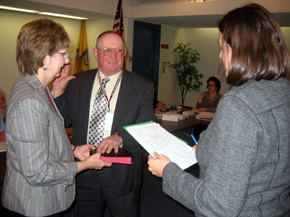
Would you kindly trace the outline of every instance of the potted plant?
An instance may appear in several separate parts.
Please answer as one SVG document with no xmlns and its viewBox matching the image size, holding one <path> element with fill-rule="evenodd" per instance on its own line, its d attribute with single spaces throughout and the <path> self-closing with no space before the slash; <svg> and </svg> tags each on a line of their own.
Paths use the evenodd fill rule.
<svg viewBox="0 0 290 217">
<path fill-rule="evenodd" d="M 191 91 L 191 90 L 199 92 L 201 85 L 202 87 L 202 82 L 199 80 L 204 77 L 201 73 L 200 74 L 194 64 L 200 60 L 200 55 L 197 50 L 190 47 L 190 43 L 186 44 L 180 43 L 178 43 L 177 47 L 174 49 L 172 53 L 177 53 L 179 60 L 179 61 L 172 64 L 172 63 L 168 62 L 169 66 L 175 69 L 177 74 L 178 84 L 180 86 L 182 102 L 182 106 L 184 106 L 185 96 L 186 98 L 187 93 Z"/>
</svg>

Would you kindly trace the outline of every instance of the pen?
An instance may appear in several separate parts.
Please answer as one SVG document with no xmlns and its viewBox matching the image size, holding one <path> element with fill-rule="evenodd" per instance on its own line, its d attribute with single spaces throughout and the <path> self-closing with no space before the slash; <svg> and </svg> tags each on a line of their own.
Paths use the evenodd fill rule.
<svg viewBox="0 0 290 217">
<path fill-rule="evenodd" d="M 196 144 L 197 146 L 198 143 L 196 139 L 192 133 L 191 136 L 192 138 Z"/>
</svg>

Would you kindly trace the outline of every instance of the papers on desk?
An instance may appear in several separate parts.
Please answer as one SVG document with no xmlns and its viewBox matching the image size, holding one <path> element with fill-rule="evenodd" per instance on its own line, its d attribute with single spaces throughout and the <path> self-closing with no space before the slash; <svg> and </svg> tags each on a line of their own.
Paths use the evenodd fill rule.
<svg viewBox="0 0 290 217">
<path fill-rule="evenodd" d="M 210 121 L 214 118 L 214 114 L 216 113 L 204 112 L 202 112 L 195 116 L 196 118 L 197 119 L 203 120 Z"/>
<path fill-rule="evenodd" d="M 167 112 L 161 111 L 156 111 L 155 113 L 155 117 L 158 119 L 162 119 L 162 117 L 165 113 L 166 115 L 171 113 Z"/>
<path fill-rule="evenodd" d="M 198 162 L 197 161 L 195 155 L 195 151 L 183 141 L 179 139 L 167 131 L 162 127 L 158 124 L 154 122 L 147 122 L 145 123 L 137 124 L 124 127 L 129 134 L 150 154 L 153 156 L 153 151 L 159 154 L 163 154 L 169 158 L 173 162 L 177 164 L 183 170 Z"/>
<path fill-rule="evenodd" d="M 155 112 L 155 116 L 157 119 L 161 119 L 167 121 L 171 121 L 178 122 L 179 120 L 183 120 L 185 119 L 185 115 L 175 113 L 177 112 L 175 111 L 170 110 L 169 112 L 165 112 L 159 111 Z"/>
</svg>

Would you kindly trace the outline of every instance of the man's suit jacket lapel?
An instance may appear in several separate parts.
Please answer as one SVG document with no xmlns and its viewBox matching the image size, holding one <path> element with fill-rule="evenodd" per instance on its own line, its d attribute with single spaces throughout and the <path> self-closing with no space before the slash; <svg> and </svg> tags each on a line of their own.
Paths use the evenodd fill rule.
<svg viewBox="0 0 290 217">
<path fill-rule="evenodd" d="M 132 81 L 127 71 L 125 69 L 123 72 L 122 80 L 120 88 L 117 102 L 114 117 L 112 127 L 112 134 L 116 132 L 116 128 L 121 118 L 127 109 L 127 106 L 130 106 L 131 101 L 131 97 L 129 97 L 132 93 L 133 95 L 131 83 Z"/>
<path fill-rule="evenodd" d="M 97 70 L 94 70 L 84 78 L 84 82 L 82 82 L 83 85 L 81 93 L 77 93 L 77 94 L 81 94 L 81 98 L 79 103 L 78 101 L 77 103 L 80 108 L 80 114 L 78 115 L 83 115 L 83 120 L 82 124 L 84 128 L 85 130 L 86 128 L 86 134 L 87 136 L 87 131 L 89 119 L 90 105 L 92 91 L 95 79 L 96 73 L 97 75 Z M 95 97 L 94 95 L 93 97 Z"/>
</svg>

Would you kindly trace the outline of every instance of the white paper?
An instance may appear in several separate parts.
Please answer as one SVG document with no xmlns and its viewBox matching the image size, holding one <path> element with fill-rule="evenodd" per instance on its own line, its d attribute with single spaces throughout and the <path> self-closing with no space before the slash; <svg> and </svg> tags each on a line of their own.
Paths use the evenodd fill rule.
<svg viewBox="0 0 290 217">
<path fill-rule="evenodd" d="M 191 147 L 167 131 L 158 124 L 153 122 L 154 123 L 148 123 L 139 125 L 135 125 L 129 126 L 125 128 L 134 138 L 147 152 L 153 156 L 153 151 L 159 154 L 163 154 L 169 158 L 173 162 L 177 164 L 183 170 L 198 162 L 197 161 L 195 155 L 195 151 L 193 151 Z"/>
<path fill-rule="evenodd" d="M 110 131 L 112 126 L 114 113 L 111 113 L 107 112 L 106 115 L 105 123 L 105 127 L 104 130 L 106 131 Z"/>
</svg>

